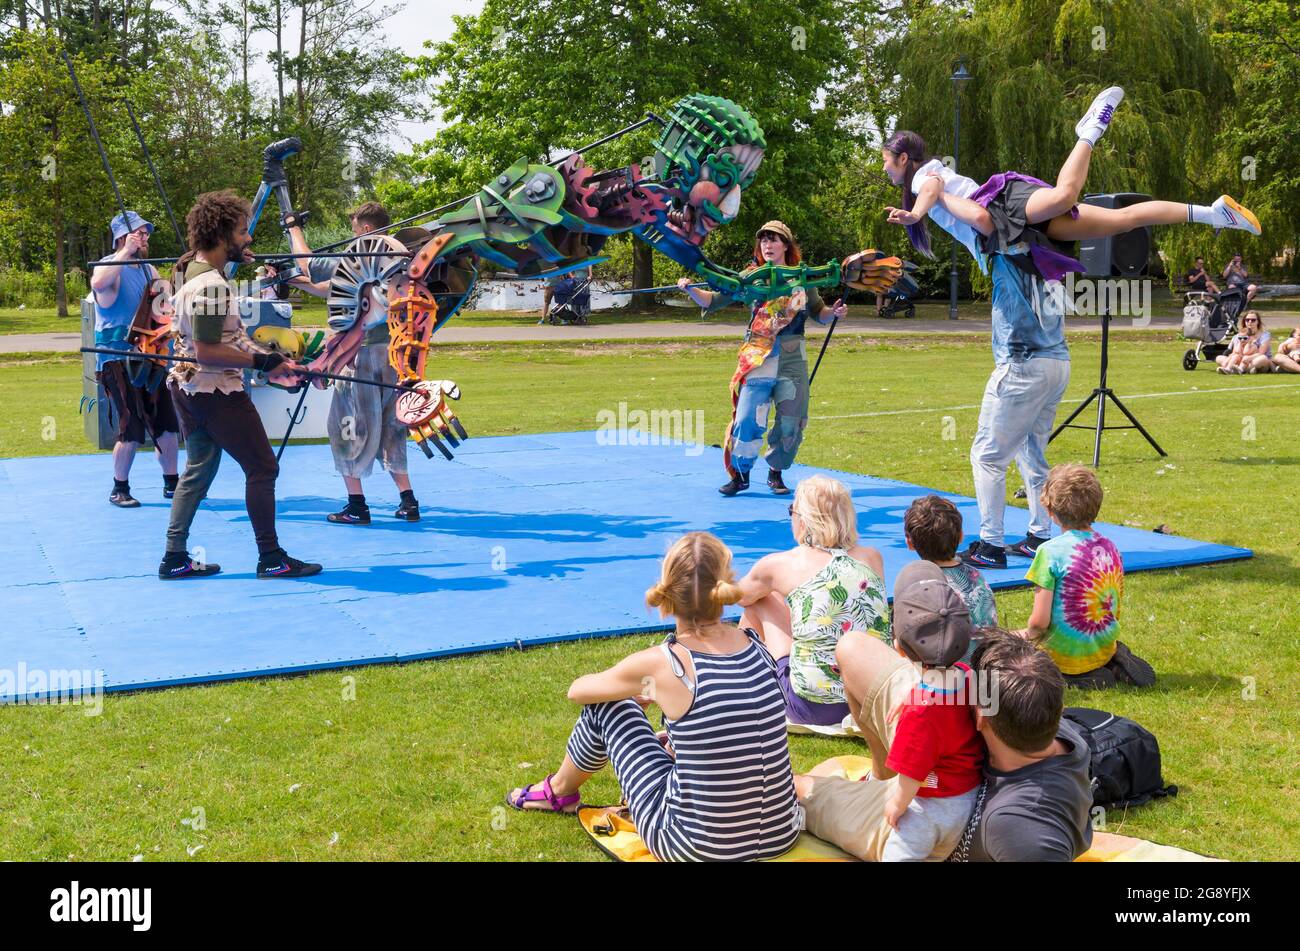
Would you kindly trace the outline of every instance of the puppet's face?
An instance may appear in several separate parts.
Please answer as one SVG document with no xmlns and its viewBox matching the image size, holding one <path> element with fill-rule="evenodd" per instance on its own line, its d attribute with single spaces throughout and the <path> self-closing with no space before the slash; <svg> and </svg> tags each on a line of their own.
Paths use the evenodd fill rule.
<svg viewBox="0 0 1300 951">
<path fill-rule="evenodd" d="M 761 128 L 745 110 L 728 100 L 696 94 L 677 102 L 670 114 L 670 120 L 655 145 L 655 173 L 671 200 L 664 225 L 680 237 L 697 246 L 717 227 L 736 218 L 740 210 L 742 193 L 754 180 L 765 150 L 765 142 Z"/>
</svg>

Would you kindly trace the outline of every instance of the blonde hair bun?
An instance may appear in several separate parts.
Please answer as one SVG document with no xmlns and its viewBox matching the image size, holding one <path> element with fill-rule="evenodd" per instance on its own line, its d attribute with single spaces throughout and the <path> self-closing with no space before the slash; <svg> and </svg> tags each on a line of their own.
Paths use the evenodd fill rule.
<svg viewBox="0 0 1300 951">
<path fill-rule="evenodd" d="M 693 624 L 713 622 L 719 619 L 724 605 L 737 603 L 742 595 L 733 575 L 731 551 L 715 536 L 706 532 L 692 532 L 680 538 L 670 546 L 663 560 L 660 582 L 647 591 L 646 600 L 649 606 L 659 608 L 661 616 L 673 616 L 682 622 Z"/>
</svg>

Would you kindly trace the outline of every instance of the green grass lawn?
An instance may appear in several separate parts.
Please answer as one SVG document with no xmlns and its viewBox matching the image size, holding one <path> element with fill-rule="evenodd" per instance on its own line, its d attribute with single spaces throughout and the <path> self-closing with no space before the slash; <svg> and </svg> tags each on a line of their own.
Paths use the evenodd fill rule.
<svg viewBox="0 0 1300 951">
<path fill-rule="evenodd" d="M 654 641 L 648 634 L 416 663 L 108 696 L 98 717 L 74 706 L 7 707 L 0 716 L 0 859 L 156 860 L 221 859 L 599 859 L 573 820 L 499 809 L 505 790 L 554 769 L 577 710 L 563 696 L 569 681 Z M 1109 817 L 1107 829 L 1234 859 L 1295 859 L 1300 711 L 1300 629 L 1293 606 L 1300 541 L 1290 514 L 1300 461 L 1295 425 L 1300 376 L 1227 377 L 1180 369 L 1184 344 L 1169 333 L 1120 333 L 1112 340 L 1112 378 L 1118 394 L 1171 394 L 1127 401 L 1171 454 L 1162 461 L 1131 431 L 1108 433 L 1103 452 L 1104 519 L 1254 548 L 1250 562 L 1130 575 L 1124 604 L 1123 639 L 1154 664 L 1161 680 L 1147 691 L 1071 692 L 1068 701 L 1132 716 L 1161 739 L 1166 780 L 1181 787 L 1177 798 Z M 817 379 L 802 461 L 970 494 L 969 446 L 990 361 L 987 341 L 932 338 L 903 344 L 846 335 L 836 340 Z M 719 441 L 730 412 L 726 386 L 734 361 L 734 343 L 435 346 L 429 374 L 454 378 L 464 393 L 459 412 L 475 436 L 596 428 L 596 412 L 618 407 L 704 410 L 710 443 Z M 0 356 L 0 455 L 82 453 L 79 365 L 75 357 Z M 1078 335 L 1066 410 L 1091 390 L 1097 374 L 1097 338 Z M 863 747 L 857 742 L 793 736 L 790 746 L 796 769 Z M 1090 459 L 1091 434 L 1073 431 L 1051 446 L 1052 461 Z M 440 462 L 414 456 L 416 495 L 435 498 Z M 1027 591 L 998 595 L 1003 621 L 1023 626 L 1031 603 Z M 587 788 L 591 803 L 618 801 L 613 777 L 605 774 Z M 93 557 L 153 561 L 157 552 L 90 552 Z M 140 459 L 134 482 L 151 487 L 157 479 L 151 460 Z M 698 491 L 710 492 L 725 479 L 721 471 Z"/>
</svg>

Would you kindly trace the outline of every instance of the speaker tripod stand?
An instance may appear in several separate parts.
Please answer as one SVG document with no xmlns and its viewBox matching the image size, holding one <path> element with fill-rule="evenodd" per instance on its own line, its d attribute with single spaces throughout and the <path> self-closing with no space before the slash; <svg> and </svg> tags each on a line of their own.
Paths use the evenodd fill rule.
<svg viewBox="0 0 1300 951">
<path fill-rule="evenodd" d="M 1098 468 L 1100 464 L 1102 433 L 1107 430 L 1122 429 L 1136 429 L 1157 452 L 1162 457 L 1168 455 L 1107 385 L 1109 328 L 1110 318 L 1108 310 L 1102 310 L 1102 335 L 1100 377 L 1099 384 L 1090 395 L 1049 437 L 1049 443 L 1057 438 L 1066 428 L 1091 429 L 1095 432 L 1093 467 Z M 1127 418 L 1131 425 L 1107 425 L 1106 420 L 1106 404 L 1109 399 Z M 1097 405 L 1097 417 L 1095 426 L 1078 425 L 1073 422 L 1095 400 Z"/>
</svg>

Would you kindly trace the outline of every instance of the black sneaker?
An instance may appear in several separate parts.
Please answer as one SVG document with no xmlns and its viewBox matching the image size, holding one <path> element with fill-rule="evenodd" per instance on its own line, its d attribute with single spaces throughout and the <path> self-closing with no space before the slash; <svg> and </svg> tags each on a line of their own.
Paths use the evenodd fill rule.
<svg viewBox="0 0 1300 951">
<path fill-rule="evenodd" d="M 418 522 L 420 519 L 420 514 L 418 500 L 402 501 L 393 515 L 398 519 L 410 522 Z"/>
<path fill-rule="evenodd" d="M 774 494 L 781 496 L 788 495 L 792 492 L 783 482 L 781 471 L 769 469 L 767 484 Z"/>
<path fill-rule="evenodd" d="M 1106 665 L 1085 673 L 1072 675 L 1067 673 L 1063 675 L 1067 687 L 1073 687 L 1081 689 L 1108 689 L 1116 685 L 1117 679 L 1114 673 Z"/>
<path fill-rule="evenodd" d="M 187 552 L 181 552 L 173 553 L 169 552 L 164 556 L 158 571 L 159 578 L 163 580 L 177 580 L 191 578 L 207 577 L 219 573 L 221 569 L 218 564 L 200 563 L 191 558 Z"/>
<path fill-rule="evenodd" d="M 115 488 L 109 497 L 110 503 L 121 508 L 133 508 L 140 507 L 141 503 L 131 496 L 129 489 L 117 489 Z"/>
<path fill-rule="evenodd" d="M 1033 558 L 1038 547 L 1049 539 L 1029 533 L 1024 539 L 1006 547 L 1006 553 L 1026 557 Z"/>
<path fill-rule="evenodd" d="M 981 540 L 976 542 L 966 551 L 961 554 L 961 559 L 965 564 L 982 569 L 1005 569 L 1007 565 L 1006 553 L 1003 549 L 984 542 Z"/>
<path fill-rule="evenodd" d="M 749 473 L 735 474 L 730 481 L 718 490 L 723 496 L 731 497 L 741 491 L 749 488 Z"/>
<path fill-rule="evenodd" d="M 313 563 L 307 563 L 291 557 L 282 549 L 260 557 L 257 568 L 257 575 L 258 579 L 277 578 L 292 578 L 305 577 L 319 574 L 322 570 L 322 565 Z"/>
<path fill-rule="evenodd" d="M 368 525 L 371 521 L 369 508 L 354 509 L 350 502 L 341 511 L 327 515 L 327 520 L 331 523 L 337 524 Z"/>
<path fill-rule="evenodd" d="M 174 498 L 178 483 L 177 481 L 168 482 L 166 477 L 164 477 L 163 494 L 164 498 L 169 499 Z"/>
<path fill-rule="evenodd" d="M 1156 674 L 1150 664 L 1133 654 L 1126 644 L 1117 641 L 1115 653 L 1105 667 L 1112 672 L 1117 682 L 1138 687 L 1146 687 L 1154 685 L 1156 681 Z"/>
</svg>

